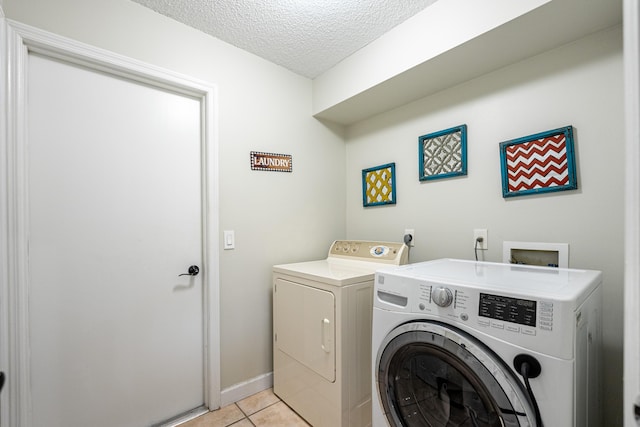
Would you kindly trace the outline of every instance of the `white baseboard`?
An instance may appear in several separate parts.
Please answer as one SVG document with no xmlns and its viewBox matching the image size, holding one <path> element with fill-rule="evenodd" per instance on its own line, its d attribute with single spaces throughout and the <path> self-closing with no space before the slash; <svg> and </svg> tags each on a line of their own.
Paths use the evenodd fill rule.
<svg viewBox="0 0 640 427">
<path fill-rule="evenodd" d="M 273 373 L 270 372 L 241 383 L 236 384 L 221 391 L 221 407 L 223 407 L 241 400 L 259 392 L 271 388 L 273 385 Z"/>
</svg>

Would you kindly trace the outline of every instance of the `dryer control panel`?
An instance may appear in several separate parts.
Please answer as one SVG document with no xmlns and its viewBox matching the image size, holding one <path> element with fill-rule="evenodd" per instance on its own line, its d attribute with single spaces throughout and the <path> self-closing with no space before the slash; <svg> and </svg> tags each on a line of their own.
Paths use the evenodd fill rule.
<svg viewBox="0 0 640 427">
<path fill-rule="evenodd" d="M 360 241 L 361 240 L 335 240 L 329 249 L 328 258 L 341 259 L 347 259 L 355 261 L 363 261 L 399 265 L 407 264 L 408 260 L 408 248 L 404 243 L 394 242 Z"/>
</svg>

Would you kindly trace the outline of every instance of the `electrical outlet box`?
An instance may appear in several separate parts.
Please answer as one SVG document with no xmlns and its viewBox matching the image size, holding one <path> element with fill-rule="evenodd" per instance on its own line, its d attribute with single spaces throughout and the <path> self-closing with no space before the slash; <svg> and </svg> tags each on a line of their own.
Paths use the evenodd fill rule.
<svg viewBox="0 0 640 427">
<path fill-rule="evenodd" d="M 488 250 L 488 230 L 486 229 L 474 229 L 473 237 L 473 241 L 474 249 L 476 248 L 479 250 Z M 481 242 L 477 242 L 478 237 L 479 238 L 483 238 Z"/>
<path fill-rule="evenodd" d="M 404 235 L 410 234 L 412 237 L 411 243 L 410 241 L 408 245 L 409 246 L 414 246 L 415 244 L 415 230 L 413 229 L 405 229 L 404 231 L 403 240 L 404 242 Z"/>
</svg>

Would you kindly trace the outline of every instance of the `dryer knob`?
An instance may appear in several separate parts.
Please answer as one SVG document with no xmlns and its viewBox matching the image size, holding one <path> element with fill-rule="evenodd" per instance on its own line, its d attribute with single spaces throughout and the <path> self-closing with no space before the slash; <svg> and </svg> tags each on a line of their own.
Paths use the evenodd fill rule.
<svg viewBox="0 0 640 427">
<path fill-rule="evenodd" d="M 433 289 L 432 292 L 432 299 L 435 304 L 441 307 L 448 307 L 453 301 L 453 295 L 450 289 L 441 286 Z"/>
</svg>

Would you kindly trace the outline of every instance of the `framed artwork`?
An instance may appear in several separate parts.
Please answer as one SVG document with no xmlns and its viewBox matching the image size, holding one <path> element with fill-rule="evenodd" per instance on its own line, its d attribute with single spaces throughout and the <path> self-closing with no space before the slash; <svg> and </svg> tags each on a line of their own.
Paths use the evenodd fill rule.
<svg viewBox="0 0 640 427">
<path fill-rule="evenodd" d="M 503 197 L 509 197 L 567 190 L 578 189 L 577 182 L 574 149 L 573 126 L 567 126 L 562 128 L 552 130 L 500 143 L 500 151 Z"/>
<path fill-rule="evenodd" d="M 395 163 L 389 163 L 387 164 L 362 170 L 363 207 L 382 205 L 396 204 L 395 173 Z"/>
<path fill-rule="evenodd" d="M 467 129 L 466 125 L 461 125 L 456 127 L 425 135 L 419 137 L 418 151 L 419 163 L 419 177 L 420 181 L 431 180 L 463 175 L 467 175 L 467 157 L 466 153 L 467 143 Z"/>
</svg>

